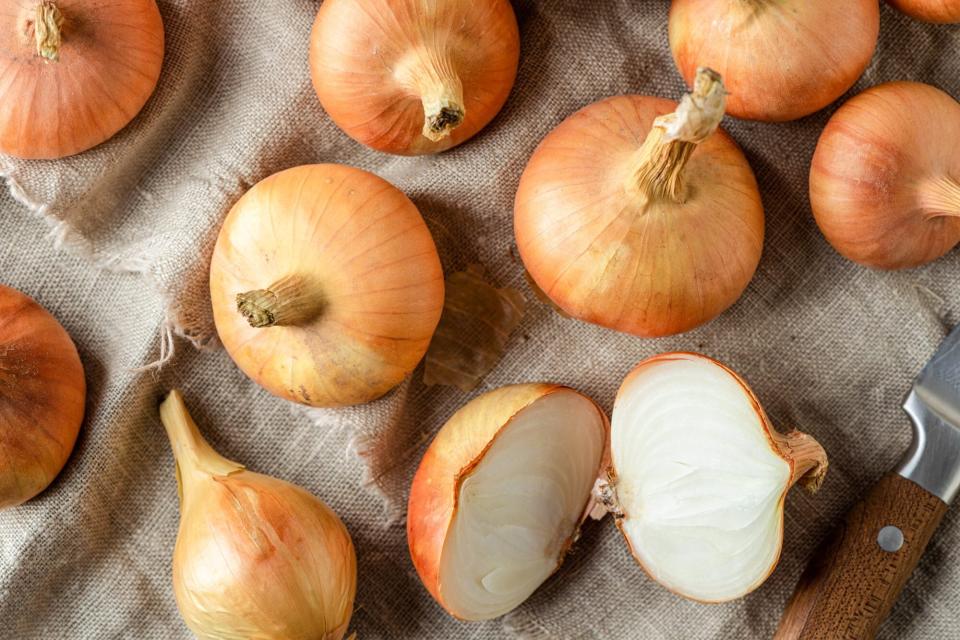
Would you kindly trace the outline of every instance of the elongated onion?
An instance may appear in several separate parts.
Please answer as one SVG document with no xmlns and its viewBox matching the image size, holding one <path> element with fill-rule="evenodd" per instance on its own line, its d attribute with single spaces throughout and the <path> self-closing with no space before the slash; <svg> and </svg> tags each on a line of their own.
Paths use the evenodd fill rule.
<svg viewBox="0 0 960 640">
<path fill-rule="evenodd" d="M 692 83 L 697 67 L 705 64 L 723 75 L 729 93 L 727 111 L 736 117 L 768 121 L 792 120 L 815 112 L 837 99 L 855 83 L 867 66 L 875 50 L 879 31 L 879 6 L 876 0 L 672 0 L 669 18 L 669 36 L 671 49 L 679 70 L 688 83 Z"/>
<path fill-rule="evenodd" d="M 427 451 L 415 475 L 409 499 L 407 530 L 412 560 L 425 586 L 441 606 L 458 618 L 468 620 L 490 619 L 508 612 L 526 600 L 538 586 L 558 568 L 578 532 L 579 525 L 592 509 L 591 488 L 605 461 L 608 425 L 605 415 L 590 399 L 568 388 L 549 384 L 521 384 L 501 388 L 476 398 L 456 413 L 437 435 Z"/>
<path fill-rule="evenodd" d="M 73 448 L 84 416 L 85 380 L 83 368 L 73 341 L 56 319 L 32 299 L 15 289 L 0 285 L 0 508 L 19 505 L 43 491 L 61 471 Z"/>
<path fill-rule="evenodd" d="M 693 94 L 686 96 L 680 105 L 664 99 L 639 96 L 613 97 L 589 106 L 569 117 L 541 142 L 522 175 L 515 203 L 515 229 L 518 248 L 524 264 L 539 288 L 570 316 L 636 335 L 659 336 L 683 332 L 714 318 L 739 298 L 757 267 L 762 249 L 764 228 L 763 209 L 753 172 L 734 141 L 717 128 L 723 115 L 724 89 L 719 77 L 709 70 L 700 70 Z"/>
<path fill-rule="evenodd" d="M 180 525 L 173 558 L 173 585 L 178 607 L 188 627 L 202 640 L 219 640 L 230 638 L 338 640 L 344 636 L 351 616 L 356 588 L 356 559 L 351 539 L 341 520 L 323 502 L 301 488 L 278 479 L 248 471 L 241 465 L 221 457 L 201 436 L 178 391 L 173 390 L 161 406 L 160 414 L 175 456 L 181 503 Z"/>
<path fill-rule="evenodd" d="M 907 15 L 920 20 L 937 23 L 953 23 L 960 22 L 960 0 L 887 0 L 889 4 Z"/>
<path fill-rule="evenodd" d="M 431 236 L 415 205 L 391 184 L 365 171 L 340 165 L 309 165 L 283 171 L 258 183 L 237 202 L 223 223 L 212 258 L 210 280 L 214 317 L 220 339 L 240 369 L 275 395 L 313 406 L 341 406 L 369 401 L 385 394 L 413 370 L 426 351 L 442 312 L 444 287 L 440 262 Z"/>
<path fill-rule="evenodd" d="M 319 10 L 311 37 L 310 63 L 313 83 L 321 103 L 336 124 L 354 139 L 377 150 L 404 155 L 438 153 L 468 139 L 489 123 L 505 103 L 515 79 L 519 57 L 519 32 L 509 0 L 445 0 L 436 3 L 417 0 L 325 0 Z"/>
<path fill-rule="evenodd" d="M 960 104 L 944 92 L 928 85 L 912 82 L 893 82 L 870 88 L 847 102 L 835 113 L 821 135 L 812 162 L 809 179 L 811 204 L 817 222 L 829 242 L 845 257 L 873 268 L 894 269 L 918 266 L 938 258 L 960 242 L 960 154 L 955 143 L 960 137 Z"/>
<path fill-rule="evenodd" d="M 670 352 L 643 361 L 625 378 L 617 397 L 612 418 L 611 443 L 612 461 L 607 481 L 598 482 L 598 493 L 613 513 L 633 555 L 651 577 L 679 595 L 706 602 L 721 602 L 739 597 L 758 587 L 774 569 L 781 554 L 785 495 L 797 481 L 813 492 L 820 486 L 827 468 L 826 452 L 810 437 L 795 431 L 785 435 L 776 432 L 750 388 L 733 371 L 702 355 Z"/>
<path fill-rule="evenodd" d="M 6 0 L 0 4 L 0 153 L 34 159 L 54 159 L 82 152 L 109 139 L 134 118 L 154 91 L 159 77 L 164 53 L 164 36 L 161 16 L 154 0 L 115 0 L 111 2 L 92 2 L 85 0 Z"/>
</svg>

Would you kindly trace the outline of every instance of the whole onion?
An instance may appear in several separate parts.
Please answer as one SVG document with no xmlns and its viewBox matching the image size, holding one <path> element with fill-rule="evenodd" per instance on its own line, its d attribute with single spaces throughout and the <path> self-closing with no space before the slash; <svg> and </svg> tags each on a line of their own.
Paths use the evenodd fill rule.
<svg viewBox="0 0 960 640">
<path fill-rule="evenodd" d="M 676 64 L 687 83 L 692 83 L 698 66 L 704 65 L 713 68 L 723 76 L 728 92 L 727 111 L 738 118 L 769 121 L 793 120 L 817 111 L 837 99 L 855 83 L 867 66 L 875 50 L 879 31 L 879 3 L 874 0 L 672 0 L 669 17 L 669 40 Z"/>
<path fill-rule="evenodd" d="M 426 352 L 443 307 L 444 283 L 439 257 L 429 231 L 415 205 L 395 187 L 377 176 L 351 167 L 327 164 L 296 167 L 270 176 L 253 187 L 234 205 L 221 228 L 211 263 L 210 284 L 216 330 L 231 357 L 248 376 L 278 396 L 313 406 L 342 406 L 374 400 L 401 382 L 416 366 Z"/>
<path fill-rule="evenodd" d="M 515 202 L 515 233 L 520 256 L 535 283 L 565 314 L 614 329 L 642 336 L 663 336 L 689 330 L 717 316 L 740 297 L 759 263 L 764 235 L 763 207 L 752 170 L 735 142 L 717 127 L 723 115 L 725 94 L 720 77 L 706 68 L 698 74 L 693 93 L 678 104 L 665 99 L 642 96 L 618 96 L 587 106 L 565 120 L 542 141 L 523 172 Z"/>
<path fill-rule="evenodd" d="M 61 471 L 72 451 L 83 419 L 86 391 L 84 372 L 73 341 L 57 320 L 31 298 L 12 288 L 0 285 L 0 412 L 0 508 L 19 505 L 43 491 Z"/>
<path fill-rule="evenodd" d="M 174 452 L 181 505 L 180 523 L 173 558 L 173 586 L 177 604 L 187 626 L 200 640 L 247 639 L 340 640 L 345 634 L 352 614 L 356 585 L 356 558 L 350 535 L 336 514 L 328 506 L 304 489 L 278 479 L 246 470 L 244 466 L 220 456 L 203 438 L 187 410 L 180 392 L 174 389 L 160 406 L 160 415 Z"/>
<path fill-rule="evenodd" d="M 515 79 L 519 57 L 519 33 L 510 0 L 325 0 L 320 7 L 311 37 L 310 61 L 313 83 L 321 103 L 336 124 L 357 141 L 378 150 L 403 155 L 436 153 L 462 143 L 488 124 L 505 103 Z"/>
<path fill-rule="evenodd" d="M 809 177 L 811 205 L 818 225 L 834 248 L 847 258 L 874 268 L 895 269 L 919 266 L 940 257 L 960 242 L 960 154 L 955 143 L 960 137 L 960 105 L 946 93 L 929 85 L 913 82 L 894 82 L 872 87 L 845 103 L 832 117 L 820 137 L 813 159 Z"/>
<path fill-rule="evenodd" d="M 886 0 L 895 8 L 916 19 L 937 23 L 953 23 L 960 22 L 960 0 Z"/>
<path fill-rule="evenodd" d="M 31 159 L 54 159 L 82 152 L 109 139 L 132 120 L 142 108 L 157 86 L 164 54 L 164 32 L 160 13 L 154 0 L 113 0 L 109 2 L 82 0 L 4 0 L 0 5 L 0 153 Z"/>
</svg>

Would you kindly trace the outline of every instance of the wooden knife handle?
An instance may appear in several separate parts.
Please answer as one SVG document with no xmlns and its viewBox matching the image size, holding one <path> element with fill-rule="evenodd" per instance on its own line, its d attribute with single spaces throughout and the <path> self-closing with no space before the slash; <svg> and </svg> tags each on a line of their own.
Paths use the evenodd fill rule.
<svg viewBox="0 0 960 640">
<path fill-rule="evenodd" d="M 833 531 L 813 556 L 786 608 L 774 640 L 861 640 L 873 638 L 895 602 L 947 509 L 947 504 L 918 485 L 893 472 L 882 478 L 866 497 L 848 513 L 843 524 Z"/>
</svg>

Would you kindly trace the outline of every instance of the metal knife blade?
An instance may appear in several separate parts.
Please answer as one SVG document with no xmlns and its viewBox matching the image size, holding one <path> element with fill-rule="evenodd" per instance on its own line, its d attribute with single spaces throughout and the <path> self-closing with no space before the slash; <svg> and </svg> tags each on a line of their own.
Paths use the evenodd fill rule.
<svg viewBox="0 0 960 640">
<path fill-rule="evenodd" d="M 948 504 L 952 502 L 960 489 L 960 324 L 951 331 L 917 377 L 903 404 L 904 409 L 913 423 L 913 442 L 896 471 L 902 476 L 916 483 Z"/>
</svg>

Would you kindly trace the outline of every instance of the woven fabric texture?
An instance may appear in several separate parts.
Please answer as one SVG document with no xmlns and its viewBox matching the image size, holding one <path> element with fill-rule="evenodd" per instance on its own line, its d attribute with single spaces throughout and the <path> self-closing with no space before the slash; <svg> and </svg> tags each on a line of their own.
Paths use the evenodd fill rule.
<svg viewBox="0 0 960 640">
<path fill-rule="evenodd" d="M 863 490 L 894 464 L 909 443 L 908 421 L 898 406 L 911 380 L 960 313 L 960 254 L 954 252 L 925 268 L 887 274 L 858 267 L 836 255 L 815 227 L 807 198 L 807 171 L 818 135 L 834 107 L 791 124 L 766 124 L 725 119 L 723 126 L 742 146 L 759 180 L 766 210 L 767 236 L 759 271 L 741 300 L 718 320 L 685 335 L 657 340 L 638 339 L 561 317 L 535 299 L 524 279 L 511 234 L 513 199 L 522 169 L 540 138 L 576 109 L 606 96 L 633 92 L 677 99 L 685 89 L 667 49 L 667 0 L 514 0 L 523 39 L 521 65 L 515 89 L 501 114 L 473 140 L 438 157 L 400 158 L 368 151 L 342 134 L 324 114 L 311 88 L 307 65 L 308 35 L 319 2 L 311 0 L 160 1 L 168 49 L 158 91 L 135 121 L 111 141 L 77 157 L 53 162 L 24 162 L 0 156 L 0 171 L 11 191 L 0 197 L 0 280 L 33 296 L 63 322 L 78 344 L 89 382 L 88 414 L 76 449 L 64 472 L 45 493 L 22 507 L 0 513 L 0 637 L 27 640 L 61 638 L 173 639 L 190 637 L 175 608 L 170 577 L 178 513 L 172 457 L 156 413 L 158 397 L 171 386 L 182 388 L 198 422 L 219 450 L 253 469 L 301 484 L 338 511 L 354 538 L 359 557 L 359 591 L 352 626 L 361 640 L 407 638 L 662 639 L 769 638 L 809 553 Z M 637 361 L 652 353 L 677 349 L 703 352 L 727 363 L 747 378 L 780 428 L 798 427 L 819 439 L 831 456 L 830 472 L 818 496 L 793 492 L 787 501 L 784 558 L 761 589 L 734 603 L 709 606 L 682 600 L 655 584 L 636 566 L 611 521 L 590 522 L 564 566 L 517 610 L 501 619 L 468 625 L 447 617 L 421 586 L 407 554 L 403 519 L 406 494 L 416 463 L 433 434 L 470 397 L 503 384 L 543 380 L 565 383 L 588 393 L 609 411 L 619 382 Z M 206 272 L 219 224 L 234 201 L 256 181 L 287 167 L 310 162 L 340 162 L 370 170 L 394 183 L 417 203 L 435 237 L 447 274 L 480 263 L 496 284 L 520 289 L 531 304 L 500 363 L 473 393 L 422 384 L 422 367 L 397 390 L 371 405 L 336 411 L 307 410 L 269 395 L 242 375 L 215 341 Z M 960 622 L 960 517 L 950 511 L 880 635 L 887 640 L 955 639 Z M 879 49 L 852 93 L 884 80 L 922 79 L 960 98 L 960 27 L 923 25 L 883 6 Z M 137 369 L 164 359 L 161 369 Z"/>
</svg>

